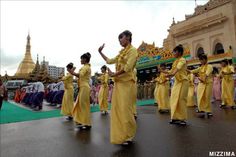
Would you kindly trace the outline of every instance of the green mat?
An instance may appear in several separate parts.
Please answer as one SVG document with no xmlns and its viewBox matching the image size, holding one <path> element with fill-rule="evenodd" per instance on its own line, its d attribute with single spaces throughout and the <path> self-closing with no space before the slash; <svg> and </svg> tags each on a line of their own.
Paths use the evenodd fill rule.
<svg viewBox="0 0 236 157">
<path fill-rule="evenodd" d="M 3 104 L 2 108 L 0 111 L 0 124 L 10 123 L 17 122 L 28 121 L 42 119 L 57 117 L 58 117 L 62 116 L 59 109 L 54 109 L 56 110 L 38 112 L 32 111 L 18 106 L 12 103 L 4 101 Z M 154 100 L 149 100 L 139 101 L 138 100 L 137 105 L 141 106 L 150 104 L 154 104 Z M 96 112 L 100 111 L 99 106 L 97 105 L 95 106 L 91 106 L 91 112 Z M 109 105 L 109 110 L 111 106 L 112 105 Z"/>
</svg>

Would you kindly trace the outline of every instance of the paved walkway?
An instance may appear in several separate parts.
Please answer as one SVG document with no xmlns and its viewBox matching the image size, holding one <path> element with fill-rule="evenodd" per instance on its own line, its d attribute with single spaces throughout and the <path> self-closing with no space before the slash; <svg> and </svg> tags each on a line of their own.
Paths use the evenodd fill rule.
<svg viewBox="0 0 236 157">
<path fill-rule="evenodd" d="M 213 103 L 213 112 L 214 116 L 210 119 L 204 118 L 198 118 L 193 108 L 189 108 L 188 111 L 189 118 L 187 127 L 185 127 L 168 124 L 169 119 L 169 115 L 163 115 L 156 112 L 156 106 L 138 106 L 138 117 L 137 121 L 138 127 L 135 142 L 132 146 L 124 147 L 110 144 L 109 139 L 109 116 L 103 116 L 97 112 L 92 114 L 92 129 L 89 131 L 81 131 L 74 127 L 74 123 L 65 121 L 63 117 L 7 124 L 0 125 L 1 127 L 1 157 L 209 157 L 209 151 L 234 151 L 236 154 L 236 110 L 226 109 L 221 109 Z"/>
</svg>

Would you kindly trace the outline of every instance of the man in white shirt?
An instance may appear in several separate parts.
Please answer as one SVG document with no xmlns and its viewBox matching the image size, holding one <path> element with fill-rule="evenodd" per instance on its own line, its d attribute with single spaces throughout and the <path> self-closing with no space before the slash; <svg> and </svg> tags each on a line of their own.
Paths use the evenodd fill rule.
<svg viewBox="0 0 236 157">
<path fill-rule="evenodd" d="M 29 93 L 28 97 L 26 101 L 26 105 L 29 105 L 31 107 L 33 99 L 33 98 L 35 95 L 36 90 L 35 89 L 35 83 L 31 83 L 29 87 Z"/>
<path fill-rule="evenodd" d="M 56 84 L 57 91 L 53 99 L 53 103 L 57 104 L 57 107 L 60 108 L 61 106 L 64 93 L 64 83 L 61 81 Z"/>
<path fill-rule="evenodd" d="M 36 92 L 34 96 L 32 101 L 32 105 L 35 111 L 43 110 L 42 109 L 44 94 L 44 86 L 42 82 L 37 82 L 33 85 L 35 85 L 35 90 Z"/>
<path fill-rule="evenodd" d="M 58 88 L 57 83 L 52 83 L 51 86 L 52 93 L 51 91 L 49 98 L 47 99 L 49 99 L 48 102 L 51 103 L 51 106 L 55 106 L 55 103 L 53 101 L 54 97 L 56 94 L 58 90 Z"/>
</svg>

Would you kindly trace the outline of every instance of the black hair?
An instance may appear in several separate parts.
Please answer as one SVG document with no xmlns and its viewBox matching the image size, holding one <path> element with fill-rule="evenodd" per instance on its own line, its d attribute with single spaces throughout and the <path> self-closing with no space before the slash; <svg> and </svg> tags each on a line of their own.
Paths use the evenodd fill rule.
<svg viewBox="0 0 236 157">
<path fill-rule="evenodd" d="M 191 66 L 187 67 L 188 70 L 192 70 L 195 69 Z"/>
<path fill-rule="evenodd" d="M 232 59 L 229 59 L 228 61 L 228 65 L 229 63 L 231 66 L 232 62 Z"/>
<path fill-rule="evenodd" d="M 91 55 L 88 51 L 87 53 L 84 53 L 83 56 L 82 54 L 80 58 L 82 59 L 86 59 L 86 62 L 89 63 L 90 61 Z"/>
<path fill-rule="evenodd" d="M 161 67 L 166 67 L 166 64 L 165 63 L 161 63 L 160 66 Z"/>
<path fill-rule="evenodd" d="M 105 65 L 104 65 L 100 68 L 106 70 L 107 70 L 107 66 Z"/>
<path fill-rule="evenodd" d="M 229 60 L 225 59 L 220 62 L 222 63 L 226 63 L 224 64 L 228 65 L 228 61 Z"/>
<path fill-rule="evenodd" d="M 218 74 L 219 72 L 218 68 L 214 67 L 213 68 L 213 74 Z"/>
<path fill-rule="evenodd" d="M 183 55 L 184 49 L 182 45 L 180 44 L 174 48 L 173 51 L 176 52 L 176 50 L 179 54 Z"/>
<path fill-rule="evenodd" d="M 66 67 L 66 68 L 71 69 L 73 68 L 73 63 L 69 63 Z"/>
<path fill-rule="evenodd" d="M 129 41 L 132 42 L 132 33 L 128 30 L 127 30 L 123 31 L 123 32 L 119 34 L 118 39 L 121 39 L 123 36 L 124 35 L 127 37 L 129 37 Z"/>
<path fill-rule="evenodd" d="M 199 60 L 207 60 L 207 55 L 203 54 L 199 55 Z"/>
</svg>

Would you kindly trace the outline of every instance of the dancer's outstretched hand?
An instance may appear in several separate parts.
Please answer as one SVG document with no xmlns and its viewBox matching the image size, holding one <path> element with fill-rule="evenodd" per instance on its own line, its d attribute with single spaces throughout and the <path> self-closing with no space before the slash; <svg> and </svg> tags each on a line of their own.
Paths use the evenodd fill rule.
<svg viewBox="0 0 236 157">
<path fill-rule="evenodd" d="M 105 43 L 103 43 L 103 45 L 99 47 L 98 51 L 100 54 L 105 46 Z"/>
</svg>

